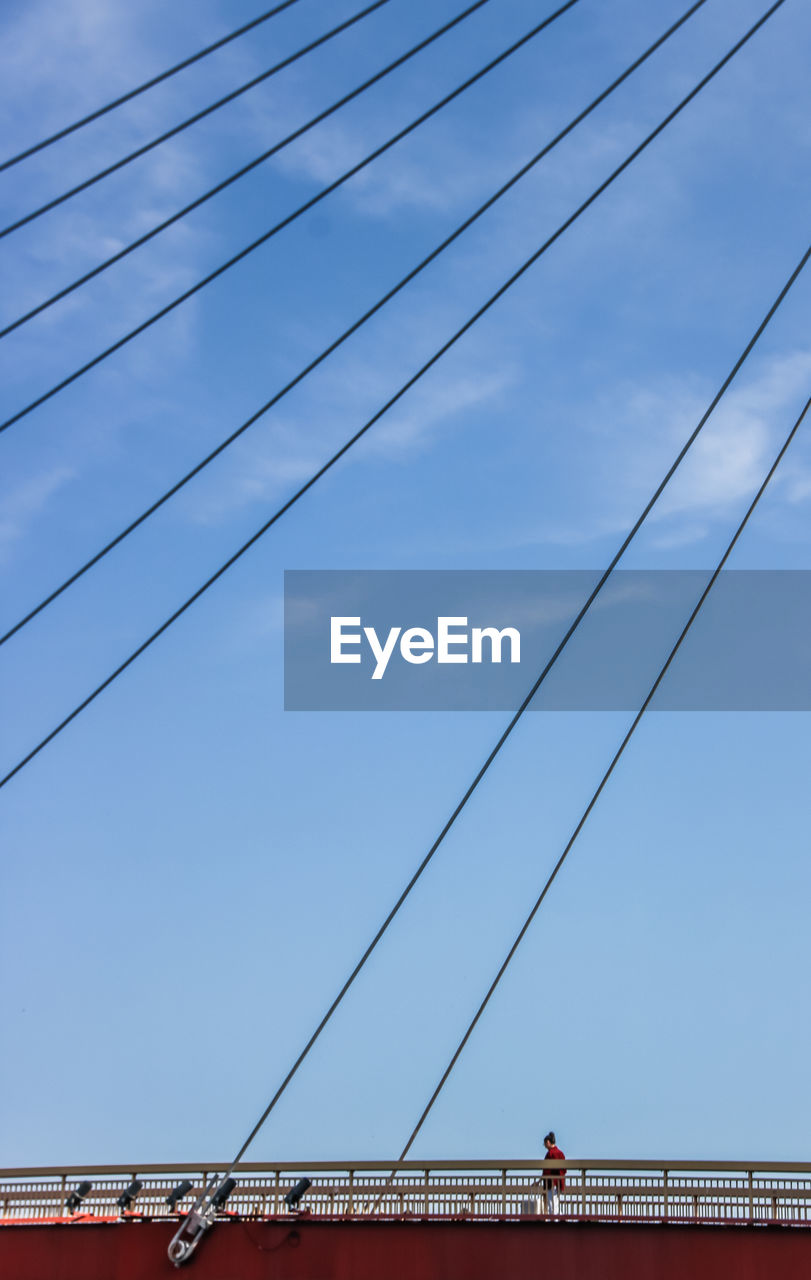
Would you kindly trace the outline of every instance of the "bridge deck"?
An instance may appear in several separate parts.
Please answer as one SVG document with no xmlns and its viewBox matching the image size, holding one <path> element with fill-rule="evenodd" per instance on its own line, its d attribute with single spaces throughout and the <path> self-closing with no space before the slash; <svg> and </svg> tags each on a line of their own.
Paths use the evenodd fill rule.
<svg viewBox="0 0 811 1280">
<path fill-rule="evenodd" d="M 811 1232 L 776 1223 L 749 1226 L 665 1223 L 600 1223 L 532 1218 L 505 1220 L 332 1220 L 305 1217 L 298 1221 L 233 1219 L 214 1224 L 188 1265 L 195 1280 L 339 1280 L 514 1280 L 536 1280 L 540 1273 L 564 1280 L 714 1280 L 726 1276 L 749 1280 L 807 1280 L 811 1272 Z M 0 1273 L 18 1280 L 149 1280 L 178 1274 L 166 1254 L 175 1224 L 158 1220 L 106 1224 L 92 1219 L 76 1225 L 8 1225 L 0 1231 Z"/>
<path fill-rule="evenodd" d="M 507 1160 L 377 1163 L 373 1162 L 245 1163 L 236 1168 L 237 1185 L 222 1214 L 257 1219 L 287 1217 L 284 1196 L 303 1175 L 313 1181 L 300 1206 L 312 1219 L 395 1218 L 506 1220 L 543 1215 L 539 1161 Z M 560 1205 L 560 1218 L 596 1222 L 786 1224 L 811 1227 L 811 1164 L 722 1162 L 570 1160 L 557 1163 L 567 1174 Z M 179 1215 L 166 1204 L 166 1198 L 181 1179 L 190 1179 L 194 1189 L 177 1207 L 183 1214 L 197 1190 L 226 1167 L 223 1163 L 206 1165 L 99 1166 L 0 1170 L 0 1224 L 70 1220 L 76 1223 L 121 1219 L 117 1198 L 136 1177 L 144 1183 L 128 1215 L 139 1219 L 176 1221 Z M 75 1215 L 68 1212 L 67 1203 L 71 1191 L 83 1180 L 93 1184 Z"/>
</svg>

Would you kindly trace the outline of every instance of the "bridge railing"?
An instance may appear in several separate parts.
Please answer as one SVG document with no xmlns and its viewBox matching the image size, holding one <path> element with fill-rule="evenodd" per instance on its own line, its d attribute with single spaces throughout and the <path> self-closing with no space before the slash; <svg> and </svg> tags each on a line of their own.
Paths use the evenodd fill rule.
<svg viewBox="0 0 811 1280">
<path fill-rule="evenodd" d="M 558 1217 L 607 1221 L 780 1223 L 811 1226 L 811 1164 L 595 1160 L 540 1163 L 530 1160 L 363 1162 L 323 1162 L 272 1164 L 243 1163 L 234 1171 L 238 1183 L 225 1205 L 224 1213 L 263 1218 L 289 1215 L 283 1198 L 303 1176 L 312 1181 L 298 1208 L 316 1218 L 365 1217 L 402 1217 L 509 1219 L 545 1216 L 543 1169 L 565 1169 L 566 1177 Z M 226 1166 L 211 1165 L 88 1166 L 0 1170 L 0 1223 L 71 1219 L 85 1221 L 130 1216 L 173 1219 L 187 1210 L 195 1193 Z M 136 1178 L 144 1183 L 125 1216 L 118 1207 L 117 1199 Z M 172 1210 L 166 1202 L 173 1188 L 185 1178 L 194 1187 Z M 72 1215 L 68 1210 L 69 1196 L 82 1181 L 93 1185 Z"/>
</svg>

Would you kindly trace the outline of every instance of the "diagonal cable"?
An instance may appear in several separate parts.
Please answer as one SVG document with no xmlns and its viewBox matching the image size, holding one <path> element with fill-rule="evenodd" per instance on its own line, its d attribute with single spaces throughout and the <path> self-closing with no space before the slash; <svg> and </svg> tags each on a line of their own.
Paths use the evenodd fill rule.
<svg viewBox="0 0 811 1280">
<path fill-rule="evenodd" d="M 567 0 L 561 7 L 447 95 L 330 184 L 252 242 L 122 337 L 23 408 L 0 424 L 0 433 L 5 430 L 71 384 L 227 271 L 329 195 L 441 110 L 533 38 L 580 0 Z"/>
<path fill-rule="evenodd" d="M 442 357 L 525 273 L 558 238 L 666 127 L 786 0 L 778 0 L 681 102 L 561 226 L 394 395 L 235 552 L 176 610 L 103 681 L 0 780 L 1 789 L 55 738 L 223 576 L 353 445 L 437 363 Z M 806 252 L 705 414 L 677 456 L 676 460 L 587 601 L 565 639 L 566 643 L 678 466 L 689 448 L 803 268 L 811 252 L 811 246 Z M 561 651 L 561 645 L 512 720 L 429 854 L 429 860 L 522 715 L 549 668 Z"/>
<path fill-rule="evenodd" d="M 486 994 L 458 1045 L 398 1159 L 404 1161 L 438 1097 L 537 913 L 644 715 L 730 556 L 734 548 L 801 425 L 811 405 L 810 397 L 790 431 L 716 567 L 703 590 L 694 608 L 604 774 L 498 971 Z"/>
<path fill-rule="evenodd" d="M 269 400 L 95 554 L 0 637 L 0 646 L 18 632 L 142 524 L 212 462 L 268 411 L 276 405 L 403 289 L 566 137 L 676 31 L 707 0 L 698 0 L 676 22 L 616 79 L 538 152 L 381 298 L 323 350 Z"/>
<path fill-rule="evenodd" d="M 459 24 L 490 0 L 476 0 L 473 4 L 466 8 L 369 78 L 249 162 L 238 169 L 204 193 L 68 284 L 0 330 L 0 340 L 99 275 L 243 177 L 299 139 L 316 126 L 365 92 Z"/>
<path fill-rule="evenodd" d="M 231 92 L 102 170 L 0 230 L 0 239 L 28 224 L 111 175 L 229 103 L 300 59 L 389 2 L 391 0 L 374 0 L 368 6 Z"/>
<path fill-rule="evenodd" d="M 257 1135 L 398 913 L 529 706 L 532 700 L 579 626 L 594 601 L 655 504 L 768 322 L 796 276 L 796 272 L 742 355 L 696 428 L 676 458 L 650 500 L 626 537 L 596 586 L 568 629 L 558 646 L 488 756 L 392 908 L 276 1091 L 262 1115 L 233 1160 L 225 1176 L 229 1176 Z M 805 261 L 811 253 L 810 247 L 805 256 Z"/>
<path fill-rule="evenodd" d="M 497 756 L 599 592 L 663 491 L 723 394 L 799 272 L 801 266 L 795 272 L 727 378 L 720 391 L 676 458 L 636 522 L 626 537 L 605 573 L 529 692 L 437 837 L 324 1015 L 234 1158 L 224 1176 L 229 1176 L 254 1140 L 295 1075 L 430 862 L 444 839 Z M 810 248 L 803 259 L 802 267 L 811 252 Z"/>
<path fill-rule="evenodd" d="M 299 0 L 285 0 L 237 29 L 138 86 L 10 158 L 0 164 L 0 172 L 15 165 L 83 127 L 170 78 L 295 4 Z"/>
</svg>

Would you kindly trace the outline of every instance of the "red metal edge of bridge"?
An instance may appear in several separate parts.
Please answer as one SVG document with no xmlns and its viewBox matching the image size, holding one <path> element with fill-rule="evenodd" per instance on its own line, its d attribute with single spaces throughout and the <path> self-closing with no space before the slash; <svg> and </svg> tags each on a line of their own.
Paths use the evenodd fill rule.
<svg viewBox="0 0 811 1280">
<path fill-rule="evenodd" d="M 661 1280 L 702 1280 L 727 1275 L 737 1280 L 807 1280 L 811 1273 L 811 1230 L 780 1223 L 743 1225 L 599 1222 L 534 1219 L 503 1221 L 469 1220 L 317 1220 L 302 1216 L 296 1220 L 221 1219 L 207 1235 L 188 1265 L 200 1280 L 274 1280 L 385 1280 L 390 1276 L 402 1280 L 521 1280 L 543 1271 L 565 1280 L 627 1280 L 631 1277 Z M 133 1218 L 120 1222 L 6 1223 L 0 1231 L 0 1273 L 12 1280 L 142 1280 L 177 1274 L 166 1253 L 176 1223 Z"/>
</svg>

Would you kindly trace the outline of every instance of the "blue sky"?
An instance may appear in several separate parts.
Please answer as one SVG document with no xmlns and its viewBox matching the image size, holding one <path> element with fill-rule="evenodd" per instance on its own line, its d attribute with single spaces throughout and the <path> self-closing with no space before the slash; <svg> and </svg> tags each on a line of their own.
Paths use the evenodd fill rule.
<svg viewBox="0 0 811 1280">
<path fill-rule="evenodd" d="M 808 83 L 811 30 L 800 0 L 791 0 L 648 151 L 394 411 L 133 668 L 0 793 L 3 882 L 3 1165 L 230 1158 L 503 728 L 500 714 L 285 714 L 282 708 L 282 587 L 285 568 L 602 568 L 806 248 L 811 136 Z M 653 714 L 644 722 L 415 1147 L 415 1156 L 530 1157 L 551 1125 L 570 1156 L 806 1159 L 808 811 L 807 717 L 791 714 Z M 688 7 L 665 0 L 584 1 L 389 155 L 182 308 L 0 437 L 0 623 L 12 623 L 278 389 L 560 128 Z M 767 6 L 747 0 L 711 0 L 639 73 L 409 289 L 130 540 L 0 652 L 3 774 L 126 656 L 465 320 L 668 112 Z M 384 1158 L 398 1152 L 629 722 L 624 714 L 527 716 L 252 1149 L 253 1159 Z M 552 10 L 525 0 L 493 0 L 460 28 L 312 134 L 99 279 L 0 343 L 5 418 L 290 211 Z M 104 183 L 0 242 L 5 324 L 249 159 L 458 11 L 394 0 L 348 33 Z M 14 0 L 0 17 L 3 150 L 16 151 L 256 14 L 247 0 L 109 6 L 98 0 Z M 811 283 L 802 276 L 626 560 L 628 567 L 711 568 L 810 391 Z M 287 13 L 92 127 L 0 176 L 4 225 L 254 75 L 353 11 L 347 3 L 304 0 Z M 733 558 L 734 568 L 811 568 L 811 446 L 801 433 Z"/>
</svg>

